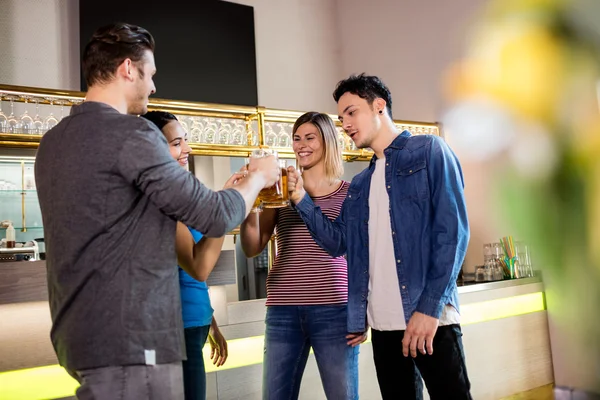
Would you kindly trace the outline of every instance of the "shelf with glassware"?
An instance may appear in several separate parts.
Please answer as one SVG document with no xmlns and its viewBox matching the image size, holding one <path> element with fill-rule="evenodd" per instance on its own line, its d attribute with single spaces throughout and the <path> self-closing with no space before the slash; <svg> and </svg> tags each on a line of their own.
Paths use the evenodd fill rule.
<svg viewBox="0 0 600 400">
<path fill-rule="evenodd" d="M 189 134 L 189 141 L 193 155 L 248 157 L 252 150 L 265 147 L 274 148 L 282 158 L 294 158 L 291 143 L 291 135 L 293 123 L 303 112 L 254 107 L 159 99 L 151 99 L 148 109 L 167 111 L 176 115 Z M 37 148 L 42 135 L 70 113 L 70 107 L 82 103 L 86 94 L 82 92 L 7 85 L 0 84 L 0 147 Z M 343 156 L 346 161 L 365 161 L 371 158 L 373 152 L 363 149 L 357 149 L 352 141 L 343 131 L 338 122 L 339 142 L 343 150 Z M 400 130 L 408 130 L 413 134 L 429 134 L 442 135 L 440 125 L 436 123 L 431 123 L 397 120 L 396 124 Z M 337 116 L 330 116 L 337 122 Z"/>
<path fill-rule="evenodd" d="M 34 178 L 34 157 L 24 157 L 4 156 L 0 155 L 0 239 L 5 237 L 6 233 L 7 221 L 11 222 L 16 232 L 17 242 L 26 242 L 43 236 L 43 229 L 41 215 Z"/>
<path fill-rule="evenodd" d="M 295 158 L 291 145 L 293 123 L 303 112 L 254 107 L 159 99 L 152 98 L 149 104 L 149 109 L 166 111 L 175 114 L 189 135 L 189 142 L 193 155 L 207 156 L 248 157 L 255 150 L 262 148 L 270 148 L 277 151 L 280 158 L 291 159 Z M 36 149 L 44 133 L 69 114 L 71 106 L 79 104 L 84 100 L 85 93 L 81 92 L 19 86 L 4 85 L 0 84 L 0 157 L 2 148 Z M 365 161 L 371 158 L 372 152 L 365 149 L 357 149 L 352 141 L 343 131 L 340 124 L 336 121 L 339 132 L 339 142 L 343 151 L 342 155 L 345 161 Z M 0 202 L 7 203 L 10 197 L 13 209 L 11 218 L 15 218 L 18 198 L 22 203 L 22 221 L 25 217 L 25 209 L 30 210 L 29 202 L 35 203 L 34 213 L 39 211 L 36 194 L 25 191 L 20 194 L 7 192 L 0 196 Z M 433 123 L 424 123 L 412 121 L 395 121 L 399 129 L 408 130 L 414 134 L 430 134 L 441 135 L 440 125 Z M 39 226 L 14 223 L 21 226 L 23 232 L 32 228 L 41 229 L 41 216 Z M 335 122 L 338 117 L 331 115 Z M 0 215 L 0 220 L 7 218 Z"/>
<path fill-rule="evenodd" d="M 512 236 L 506 236 L 494 243 L 487 243 L 483 244 L 483 264 L 475 266 L 474 272 L 465 272 L 464 267 L 459 276 L 459 284 L 467 286 L 472 285 L 480 285 L 494 282 L 524 280 L 532 278 L 541 279 L 541 271 L 534 269 L 535 265 L 532 261 L 531 250 L 531 245 L 525 242 L 514 240 Z"/>
</svg>

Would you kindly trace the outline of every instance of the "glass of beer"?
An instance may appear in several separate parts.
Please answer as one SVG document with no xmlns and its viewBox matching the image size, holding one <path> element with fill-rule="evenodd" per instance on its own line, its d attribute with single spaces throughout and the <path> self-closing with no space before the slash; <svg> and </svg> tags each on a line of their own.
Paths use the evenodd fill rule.
<svg viewBox="0 0 600 400">
<path fill-rule="evenodd" d="M 287 169 L 285 160 L 278 160 L 281 170 L 280 180 L 270 187 L 262 189 L 259 194 L 256 202 L 260 202 L 262 208 L 281 208 L 289 205 L 289 195 L 287 187 Z M 259 149 L 261 150 L 256 150 L 251 153 L 250 158 L 259 158 L 273 155 L 277 158 L 277 152 L 265 149 Z"/>
<path fill-rule="evenodd" d="M 263 211 L 262 203 L 260 199 L 260 196 L 258 196 L 255 200 L 255 201 L 251 210 L 252 213 L 259 213 Z M 250 158 L 245 158 L 245 162 L 246 170 L 247 172 L 249 169 Z"/>
<path fill-rule="evenodd" d="M 255 201 L 251 210 L 252 213 L 259 213 L 263 211 L 263 206 L 261 201 L 259 197 L 257 197 Z"/>
</svg>

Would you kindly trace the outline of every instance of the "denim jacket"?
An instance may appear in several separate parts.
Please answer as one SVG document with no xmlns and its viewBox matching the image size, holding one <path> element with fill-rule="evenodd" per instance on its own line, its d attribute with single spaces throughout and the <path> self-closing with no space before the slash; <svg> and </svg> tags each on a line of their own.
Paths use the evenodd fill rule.
<svg viewBox="0 0 600 400">
<path fill-rule="evenodd" d="M 466 252 L 469 238 L 469 230 L 463 189 L 464 185 L 461 167 L 455 155 L 441 138 L 431 135 L 412 136 L 408 131 L 403 131 L 384 151 L 386 160 L 385 179 L 390 202 L 390 216 L 397 271 L 406 324 L 415 311 L 438 318 L 447 303 L 458 309 L 458 296 L 456 280 Z M 367 168 L 353 178 L 339 217 L 334 221 L 327 218 L 307 195 L 297 204 L 296 208 L 317 243 L 333 257 L 346 254 L 348 263 L 348 332 L 365 332 L 369 276 L 369 240 L 368 236 L 370 183 L 375 167 L 375 155 Z"/>
</svg>

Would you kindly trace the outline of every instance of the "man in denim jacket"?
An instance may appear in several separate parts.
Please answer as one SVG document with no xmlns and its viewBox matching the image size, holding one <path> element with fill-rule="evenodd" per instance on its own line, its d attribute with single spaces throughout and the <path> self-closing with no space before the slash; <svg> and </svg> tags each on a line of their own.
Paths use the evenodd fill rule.
<svg viewBox="0 0 600 400">
<path fill-rule="evenodd" d="M 371 327 L 374 358 L 380 390 L 384 399 L 421 399 L 423 394 L 422 377 L 432 399 L 470 399 L 470 385 L 467 374 L 463 349 L 456 281 L 468 245 L 469 233 L 461 167 L 455 155 L 441 138 L 431 135 L 412 136 L 408 131 L 399 132 L 393 122 L 391 109 L 392 101 L 390 92 L 379 78 L 362 74 L 339 82 L 334 92 L 334 98 L 338 104 L 339 117 L 345 131 L 359 148 L 371 148 L 375 154 L 368 167 L 353 179 L 340 216 L 334 221 L 329 220 L 304 192 L 301 175 L 291 170 L 289 177 L 291 198 L 317 243 L 334 257 L 347 254 L 349 287 L 348 312 L 348 343 L 353 346 L 365 340 L 367 328 Z"/>
</svg>

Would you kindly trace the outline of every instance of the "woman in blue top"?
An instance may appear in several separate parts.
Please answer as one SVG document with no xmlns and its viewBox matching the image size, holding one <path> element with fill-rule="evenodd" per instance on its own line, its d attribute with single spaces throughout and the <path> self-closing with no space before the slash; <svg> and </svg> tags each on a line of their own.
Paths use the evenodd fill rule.
<svg viewBox="0 0 600 400">
<path fill-rule="evenodd" d="M 205 281 L 219 258 L 224 238 L 203 238 L 201 233 L 178 222 L 176 236 L 176 250 L 179 264 L 194 270 L 198 271 L 197 266 L 201 266 L 200 280 L 194 279 L 179 266 L 179 276 L 186 348 L 187 360 L 183 362 L 184 387 L 186 400 L 204 400 L 206 396 L 206 376 L 202 349 L 208 337 L 211 348 L 211 360 L 217 366 L 223 365 L 227 358 L 227 344 L 217 325 L 210 302 L 207 285 Z M 187 143 L 187 133 L 174 115 L 166 112 L 152 111 L 142 116 L 155 124 L 163 133 L 167 140 L 171 154 L 183 167 L 187 167 L 189 154 L 191 150 Z M 237 180 L 244 176 L 240 173 L 236 173 L 225 183 L 225 188 L 233 186 Z"/>
</svg>

